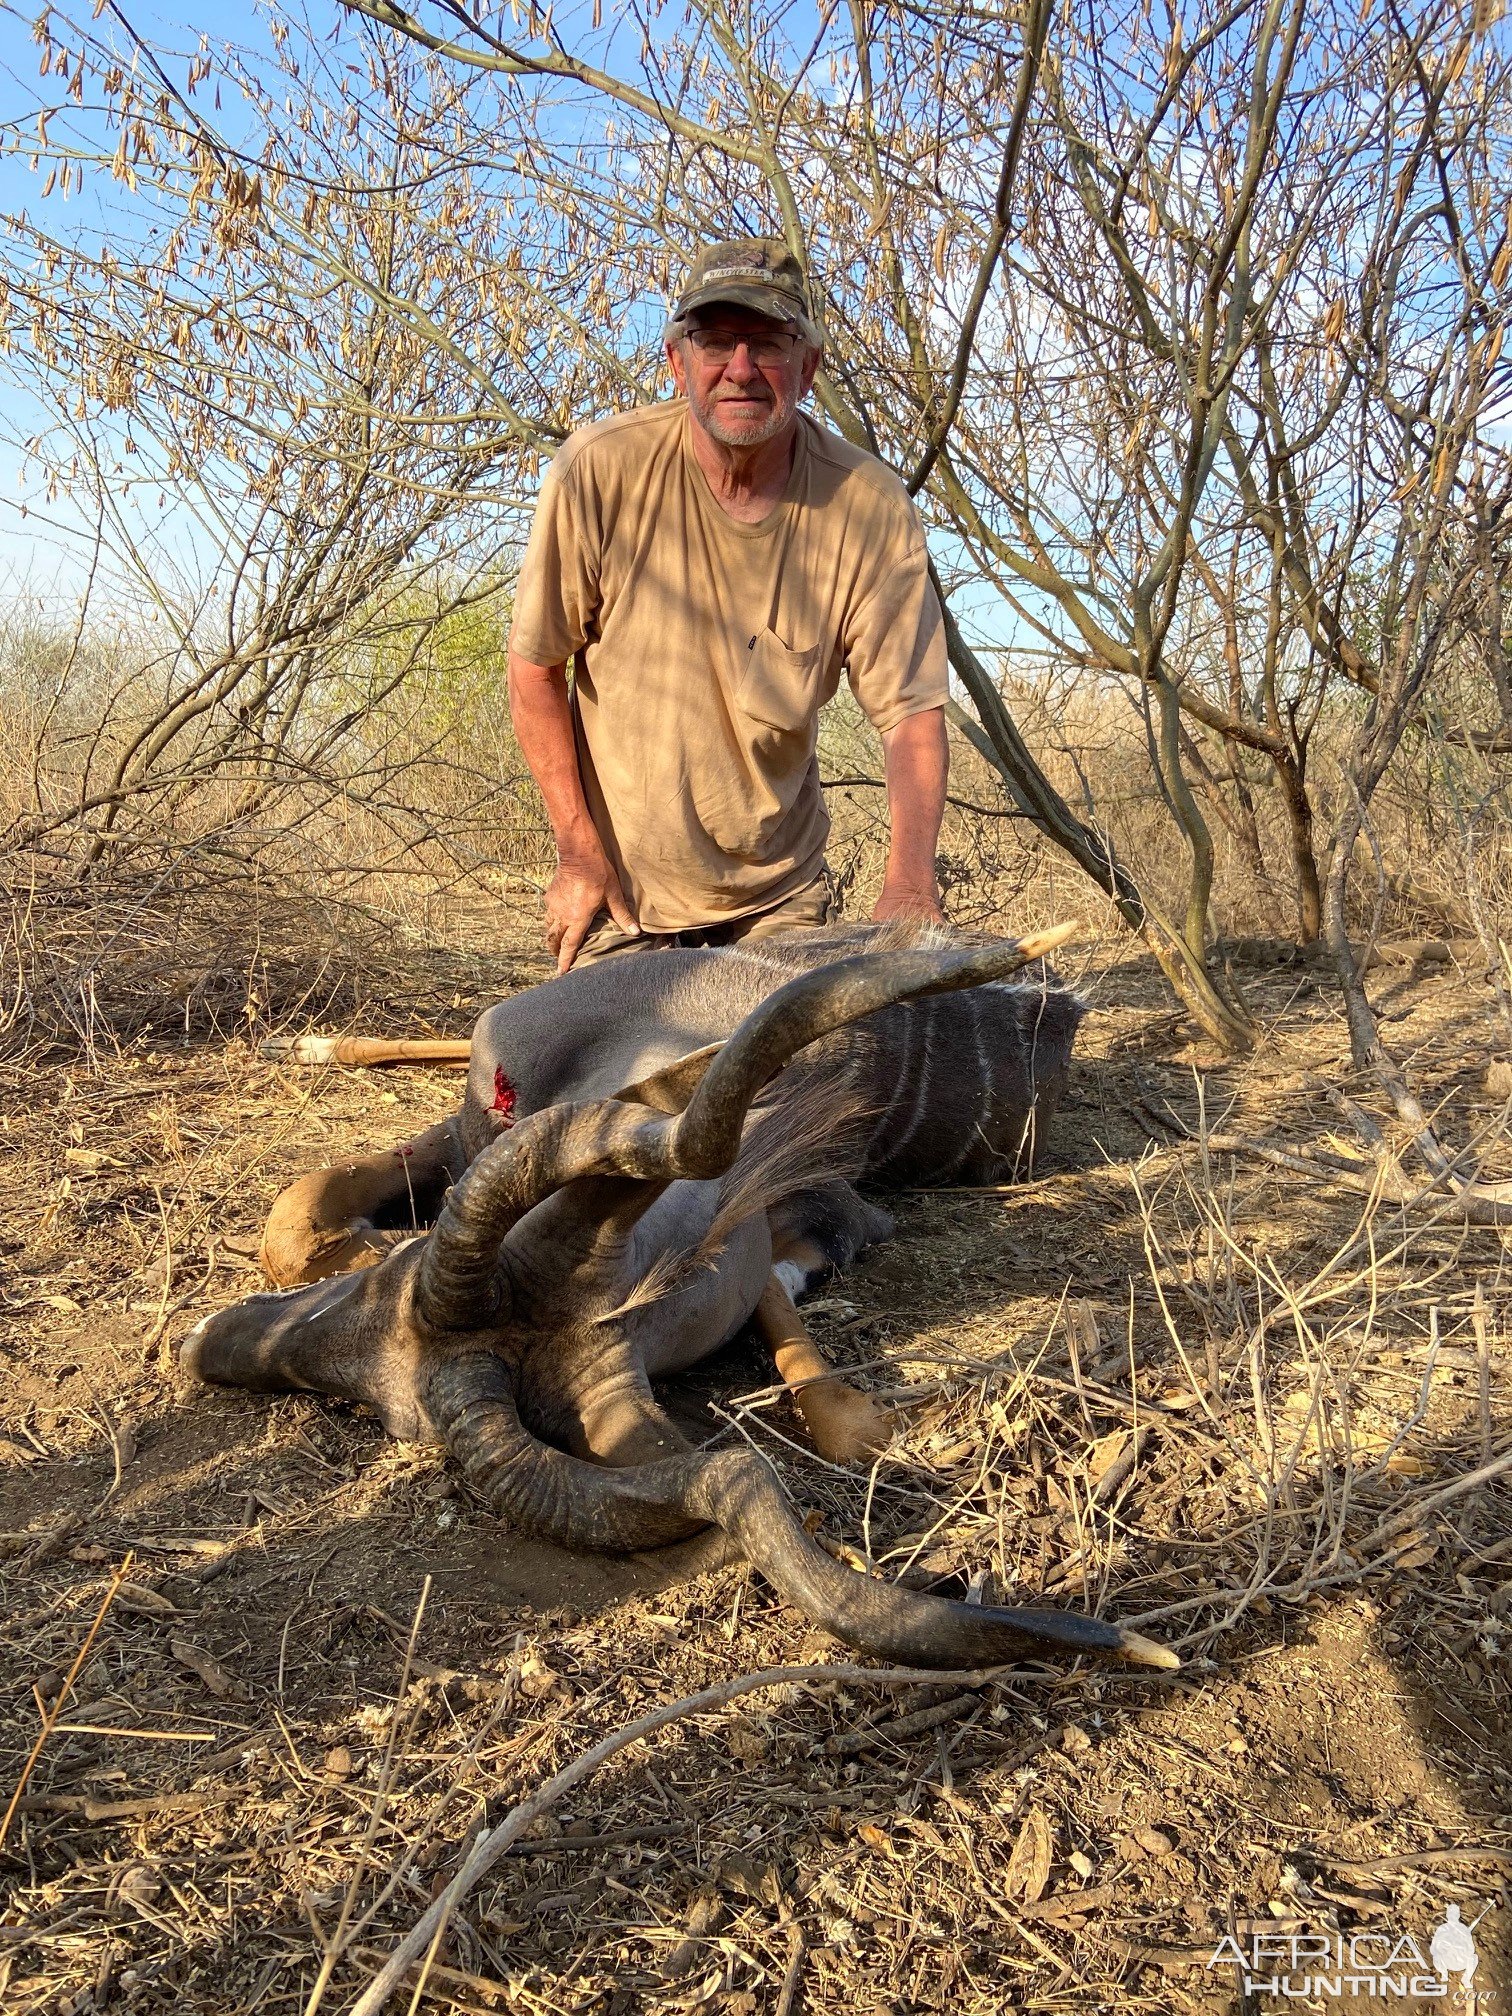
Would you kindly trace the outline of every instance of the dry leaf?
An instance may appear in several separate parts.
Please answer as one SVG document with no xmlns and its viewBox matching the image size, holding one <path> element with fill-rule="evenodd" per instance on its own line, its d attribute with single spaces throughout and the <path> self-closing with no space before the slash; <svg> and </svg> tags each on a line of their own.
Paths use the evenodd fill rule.
<svg viewBox="0 0 1512 2016">
<path fill-rule="evenodd" d="M 118 1590 L 115 1600 L 115 1608 L 131 1614 L 163 1618 L 179 1616 L 180 1612 L 173 1602 L 147 1584 L 125 1584 Z"/>
<path fill-rule="evenodd" d="M 723 1917 L 724 1907 L 718 1895 L 706 1892 L 694 1897 L 685 1922 L 685 1935 L 673 1949 L 666 1961 L 663 1972 L 666 1978 L 678 1979 L 686 1975 L 708 1953 L 707 1940 Z"/>
<path fill-rule="evenodd" d="M 897 1536 L 890 1542 L 890 1552 L 895 1556 L 925 1545 L 933 1538 L 932 1530 L 927 1529 L 922 1531 L 910 1531 Z"/>
<path fill-rule="evenodd" d="M 1439 1542 L 1436 1534 L 1425 1534 L 1418 1528 L 1404 1536 L 1405 1550 L 1393 1556 L 1391 1565 L 1398 1570 L 1410 1570 L 1422 1567 L 1432 1560 L 1438 1552 Z"/>
<path fill-rule="evenodd" d="M 731 1753 L 742 1763 L 755 1764 L 762 1762 L 767 1756 L 769 1745 L 766 1736 L 753 1723 L 737 1721 L 728 1729 L 726 1740 Z"/>
<path fill-rule="evenodd" d="M 895 1852 L 890 1838 L 883 1829 L 871 1823 L 864 1823 L 857 1827 L 858 1837 L 876 1852 L 891 1858 Z"/>
<path fill-rule="evenodd" d="M 721 1890 L 745 1897 L 751 1901 L 775 1904 L 783 1893 L 777 1869 L 769 1863 L 759 1863 L 747 1856 L 735 1854 L 723 1859 L 716 1868 L 715 1878 Z"/>
<path fill-rule="evenodd" d="M 1087 1460 L 1087 1475 L 1094 1485 L 1100 1483 L 1127 1448 L 1130 1438 L 1130 1430 L 1118 1429 L 1102 1437 L 1094 1444 Z"/>
<path fill-rule="evenodd" d="M 1038 1903 L 1048 1883 L 1054 1848 L 1053 1830 L 1044 1812 L 1036 1806 L 1026 1815 L 1013 1849 L 1003 1879 L 1004 1892 L 1010 1897 L 1027 1904 Z"/>
<path fill-rule="evenodd" d="M 1103 1347 L 1095 1309 L 1087 1300 L 1078 1299 L 1070 1302 L 1065 1310 L 1064 1323 L 1068 1338 L 1084 1362 L 1100 1355 Z"/>
<path fill-rule="evenodd" d="M 531 1699 L 543 1699 L 554 1692 L 561 1684 L 561 1676 L 551 1669 L 534 1648 L 526 1651 L 515 1670 L 515 1677 L 521 1692 Z"/>
<path fill-rule="evenodd" d="M 175 1638 L 171 1642 L 171 1653 L 179 1663 L 195 1674 L 212 1694 L 222 1699 L 233 1698 L 238 1692 L 238 1684 L 207 1651 L 189 1641 Z"/>
<path fill-rule="evenodd" d="M 1394 1476 L 1417 1477 L 1429 1474 L 1431 1466 L 1424 1458 L 1401 1451 L 1396 1451 L 1388 1460 L 1386 1466 L 1388 1474 Z"/>
<path fill-rule="evenodd" d="M 115 1894 L 121 1900 L 140 1910 L 145 1907 L 150 1908 L 162 1894 L 162 1884 L 147 1867 L 139 1864 L 130 1867 L 120 1876 L 115 1887 Z"/>
<path fill-rule="evenodd" d="M 120 1161 L 106 1153 L 81 1147 L 70 1147 L 65 1152 L 64 1160 L 69 1167 L 89 1173 L 95 1173 L 102 1169 L 119 1168 L 124 1166 Z"/>
</svg>

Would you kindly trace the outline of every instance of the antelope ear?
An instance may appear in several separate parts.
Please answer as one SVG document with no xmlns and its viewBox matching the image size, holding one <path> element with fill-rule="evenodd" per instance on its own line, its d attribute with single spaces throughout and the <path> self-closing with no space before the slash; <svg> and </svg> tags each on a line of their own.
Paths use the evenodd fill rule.
<svg viewBox="0 0 1512 2016">
<path fill-rule="evenodd" d="M 667 1114 L 681 1112 L 702 1080 L 707 1069 L 724 1045 L 722 1040 L 689 1053 L 646 1077 L 616 1092 L 613 1096 L 623 1103 L 637 1103 Z"/>
</svg>

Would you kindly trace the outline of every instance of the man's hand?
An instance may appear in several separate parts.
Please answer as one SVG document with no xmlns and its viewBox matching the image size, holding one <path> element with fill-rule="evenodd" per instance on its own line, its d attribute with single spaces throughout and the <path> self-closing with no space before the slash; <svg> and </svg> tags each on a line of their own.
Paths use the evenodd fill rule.
<svg viewBox="0 0 1512 2016">
<path fill-rule="evenodd" d="M 546 937 L 549 950 L 557 957 L 559 974 L 569 971 L 595 917 L 606 909 L 617 926 L 628 935 L 639 935 L 639 928 L 617 874 L 600 848 L 586 848 L 560 853 L 557 871 L 546 891 Z"/>
<path fill-rule="evenodd" d="M 924 887 L 908 887 L 895 884 L 890 880 L 885 882 L 872 912 L 875 922 L 896 918 L 942 923 L 946 921 L 939 899 L 937 885 L 932 883 Z"/>
<path fill-rule="evenodd" d="M 935 850 L 944 809 L 948 766 L 948 750 L 943 709 L 935 708 L 905 718 L 882 735 L 891 833 L 889 856 L 883 888 L 873 911 L 874 919 L 907 918 L 944 923 L 935 874 Z"/>
</svg>

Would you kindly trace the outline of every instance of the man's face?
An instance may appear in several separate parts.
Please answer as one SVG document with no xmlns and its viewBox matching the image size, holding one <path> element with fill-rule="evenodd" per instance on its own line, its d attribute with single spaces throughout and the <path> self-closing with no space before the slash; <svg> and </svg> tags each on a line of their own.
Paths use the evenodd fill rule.
<svg viewBox="0 0 1512 2016">
<path fill-rule="evenodd" d="M 687 397 L 694 418 L 715 441 L 730 447 L 747 448 L 761 445 L 783 433 L 811 385 L 820 356 L 791 326 L 736 305 L 716 304 L 692 316 L 686 336 L 666 346 L 677 390 Z"/>
</svg>

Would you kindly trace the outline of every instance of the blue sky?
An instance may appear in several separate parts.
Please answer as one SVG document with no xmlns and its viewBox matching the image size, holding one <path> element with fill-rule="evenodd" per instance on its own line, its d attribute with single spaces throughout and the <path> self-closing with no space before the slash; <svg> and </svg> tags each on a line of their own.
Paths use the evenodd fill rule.
<svg viewBox="0 0 1512 2016">
<path fill-rule="evenodd" d="M 26 142 L 35 135 L 38 107 L 59 96 L 59 79 L 39 77 L 39 50 L 32 31 L 37 10 L 29 6 L 20 11 L 0 0 L 0 129 L 8 143 L 0 153 L 0 214 L 46 215 L 54 228 L 100 237 L 141 227 L 148 214 L 124 186 L 104 175 L 92 176 L 65 202 L 56 194 L 42 203 L 43 175 L 30 169 Z M 0 466 L 6 479 L 0 489 L 0 598 L 24 594 L 56 612 L 72 610 L 87 578 L 86 521 L 61 498 L 49 505 L 33 477 L 24 480 L 11 442 L 34 432 L 46 417 L 41 407 L 0 372 Z M 146 39 L 182 53 L 180 71 L 199 44 L 202 23 L 224 26 L 224 16 L 204 9 L 182 11 L 131 7 L 127 17 Z M 269 48 L 265 14 L 248 9 L 238 20 L 235 31 L 249 46 Z M 102 39 L 112 34 L 108 13 L 94 25 Z M 66 129 L 60 115 L 51 126 L 53 138 Z M 221 117 L 234 120 L 234 106 L 223 104 Z M 334 6 L 324 10 L 334 20 Z"/>
</svg>

